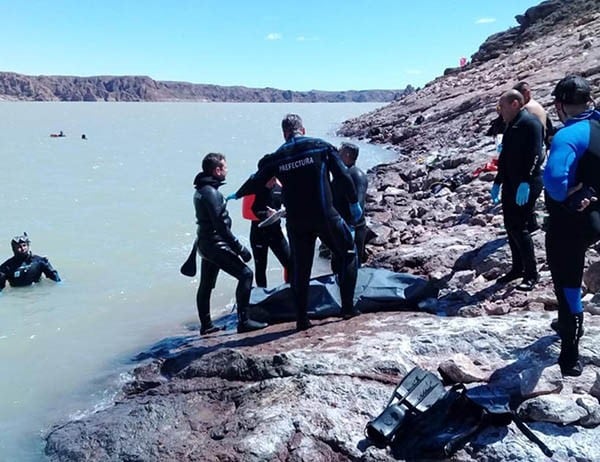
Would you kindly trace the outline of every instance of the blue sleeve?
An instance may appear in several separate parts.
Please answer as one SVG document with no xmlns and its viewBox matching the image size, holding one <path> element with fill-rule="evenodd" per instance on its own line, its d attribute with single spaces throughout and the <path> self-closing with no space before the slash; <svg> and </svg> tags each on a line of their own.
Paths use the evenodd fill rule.
<svg viewBox="0 0 600 462">
<path fill-rule="evenodd" d="M 579 159 L 587 149 L 589 145 L 590 135 L 590 127 L 589 122 L 585 121 L 568 126 L 558 131 L 554 137 L 551 145 L 547 163 L 544 172 L 543 180 L 545 189 L 552 199 L 562 203 L 567 197 L 568 189 L 576 185 L 576 172 Z"/>
</svg>

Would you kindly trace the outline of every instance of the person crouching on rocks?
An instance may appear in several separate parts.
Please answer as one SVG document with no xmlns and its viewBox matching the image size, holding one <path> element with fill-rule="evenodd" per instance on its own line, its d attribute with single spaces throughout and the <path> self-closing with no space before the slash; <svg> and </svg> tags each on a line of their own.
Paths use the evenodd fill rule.
<svg viewBox="0 0 600 462">
<path fill-rule="evenodd" d="M 231 219 L 226 208 L 226 200 L 217 189 L 223 184 L 227 174 L 227 163 L 224 155 L 219 153 L 209 153 L 203 159 L 201 172 L 195 177 L 194 184 L 196 190 L 194 194 L 194 204 L 197 223 L 197 247 L 201 260 L 201 276 L 196 300 L 200 324 L 200 334 L 204 335 L 220 330 L 212 322 L 210 314 L 210 297 L 220 269 L 239 280 L 236 290 L 236 299 L 238 323 L 237 328 L 238 333 L 253 331 L 267 327 L 267 324 L 249 319 L 248 308 L 254 272 L 244 263 L 251 260 L 251 253 L 231 232 Z"/>
</svg>

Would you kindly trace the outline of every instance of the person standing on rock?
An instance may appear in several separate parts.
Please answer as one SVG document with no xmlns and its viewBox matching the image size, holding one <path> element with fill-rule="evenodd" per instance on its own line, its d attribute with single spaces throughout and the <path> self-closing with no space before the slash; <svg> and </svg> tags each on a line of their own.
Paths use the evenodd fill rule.
<svg viewBox="0 0 600 462">
<path fill-rule="evenodd" d="M 512 269 L 496 281 L 503 284 L 522 277 L 521 283 L 516 286 L 518 290 L 531 291 L 539 279 L 537 270 L 533 243 L 528 227 L 537 199 L 541 193 L 542 183 L 540 167 L 543 161 L 542 146 L 542 126 L 538 119 L 525 110 L 523 95 L 514 89 L 506 92 L 501 96 L 498 105 L 500 113 L 507 126 L 503 136 L 502 147 L 498 160 L 498 172 L 491 191 L 492 201 L 496 203 L 501 200 L 505 227 L 511 252 L 512 262 Z"/>
<path fill-rule="evenodd" d="M 549 214 L 546 238 L 546 252 L 559 309 L 558 323 L 554 326 L 561 338 L 561 350 L 558 360 L 563 376 L 577 376 L 581 374 L 582 368 L 579 358 L 579 341 L 583 333 L 583 312 L 581 290 L 586 249 L 600 237 L 600 208 L 598 200 L 600 189 L 600 112 L 594 110 L 590 84 L 580 76 L 570 75 L 559 81 L 553 92 L 555 108 L 564 127 L 557 132 L 553 139 L 543 178 L 546 194 L 546 206 Z"/>
<path fill-rule="evenodd" d="M 210 297 L 220 269 L 239 280 L 236 290 L 236 299 L 238 323 L 237 328 L 238 333 L 253 331 L 264 328 L 268 325 L 248 318 L 248 308 L 254 272 L 244 263 L 251 259 L 250 251 L 231 233 L 231 219 L 226 208 L 226 201 L 218 189 L 223 184 L 227 174 L 227 163 L 224 155 L 219 153 L 209 153 L 204 158 L 202 164 L 202 172 L 198 173 L 194 180 L 195 191 L 194 204 L 197 223 L 197 251 L 202 258 L 200 281 L 196 299 L 200 325 L 200 334 L 205 335 L 219 330 L 212 322 L 210 314 Z"/>
<path fill-rule="evenodd" d="M 364 213 L 365 207 L 366 194 L 368 186 L 368 179 L 365 173 L 356 164 L 359 153 L 359 147 L 352 143 L 344 142 L 339 149 L 339 155 L 342 161 L 347 168 L 355 187 L 359 203 L 363 212 L 361 216 L 354 224 L 354 238 L 358 259 L 358 264 L 364 261 L 365 251 L 365 244 L 367 228 L 366 221 Z M 343 182 L 338 179 L 334 178 L 332 182 L 333 203 L 335 208 L 348 224 L 352 224 L 353 220 L 349 204 L 346 198 Z"/>
<path fill-rule="evenodd" d="M 290 261 L 290 250 L 288 242 L 282 231 L 280 219 L 274 223 L 264 226 L 259 226 L 260 223 L 281 209 L 282 201 L 282 187 L 277 177 L 272 177 L 262 188 L 257 191 L 251 207 L 252 214 L 257 218 L 251 221 L 250 242 L 254 261 L 256 286 L 267 288 L 267 265 L 269 248 L 272 251 L 284 269 L 284 278 L 286 283 Z"/>
<path fill-rule="evenodd" d="M 521 81 L 512 88 L 522 94 L 524 101 L 524 108 L 531 114 L 538 118 L 544 129 L 546 129 L 548 117 L 546 112 L 544 108 L 537 101 L 532 98 L 531 94 L 531 90 L 529 85 L 526 81 Z"/>
<path fill-rule="evenodd" d="M 525 81 L 521 81 L 514 86 L 513 88 L 522 94 L 524 99 L 524 108 L 531 114 L 538 118 L 543 128 L 543 138 L 546 148 L 549 148 L 551 139 L 554 134 L 554 128 L 550 119 L 546 111 L 532 96 L 529 84 Z M 540 229 L 540 227 L 537 221 L 537 217 L 534 209 L 529 223 L 528 224 L 528 230 L 532 233 Z"/>
<path fill-rule="evenodd" d="M 321 139 L 305 136 L 305 130 L 301 117 L 296 114 L 287 114 L 282 121 L 281 126 L 285 142 L 276 152 L 261 158 L 258 170 L 230 198 L 237 198 L 254 193 L 275 175 L 282 183 L 284 204 L 286 208 L 286 224 L 291 252 L 291 287 L 297 310 L 297 330 L 305 330 L 311 327 L 308 317 L 308 292 L 316 240 L 318 236 L 332 251 L 335 259 L 340 263 L 338 275 L 342 304 L 342 314 L 346 319 L 360 314 L 352 304 L 357 275 L 357 261 L 354 243 L 350 229 L 333 206 L 330 182 L 330 174 L 342 183 L 354 222 L 360 219 L 362 212 L 351 177 L 341 161 L 335 147 Z"/>
</svg>

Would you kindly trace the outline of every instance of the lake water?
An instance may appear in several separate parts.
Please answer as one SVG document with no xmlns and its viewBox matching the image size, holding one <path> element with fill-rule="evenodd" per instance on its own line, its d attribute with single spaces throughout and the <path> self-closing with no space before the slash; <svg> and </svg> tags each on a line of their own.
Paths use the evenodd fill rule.
<svg viewBox="0 0 600 462">
<path fill-rule="evenodd" d="M 227 184 L 220 189 L 225 195 L 235 190 L 255 168 L 257 160 L 283 143 L 279 121 L 287 112 L 297 112 L 303 117 L 308 135 L 322 137 L 337 145 L 344 139 L 334 137 L 335 128 L 344 120 L 376 108 L 380 104 L 291 104 L 163 103 L 4 103 L 0 103 L 3 133 L 0 139 L 0 262 L 11 256 L 10 237 L 28 231 L 34 253 L 48 256 L 64 281 L 58 285 L 47 279 L 33 287 L 15 289 L 7 287 L 0 295 L 0 461 L 43 461 L 43 435 L 52 424 L 83 415 L 108 403 L 133 366 L 132 357 L 165 337 L 196 334 L 195 294 L 199 279 L 181 276 L 178 269 L 189 253 L 195 234 L 192 181 L 206 152 L 222 152 L 227 156 L 229 171 Z M 226 313 L 233 300 L 235 280 L 222 273 L 212 297 L 213 314 Z M 394 158 L 394 154 L 377 147 L 359 143 L 361 150 L 358 165 L 365 169 Z M 240 201 L 231 201 L 229 207 L 235 233 L 246 243 L 250 224 L 241 218 Z M 271 256 L 268 279 L 273 284 L 281 283 L 281 270 Z M 54 139 L 48 135 L 63 130 L 67 137 Z"/>
</svg>

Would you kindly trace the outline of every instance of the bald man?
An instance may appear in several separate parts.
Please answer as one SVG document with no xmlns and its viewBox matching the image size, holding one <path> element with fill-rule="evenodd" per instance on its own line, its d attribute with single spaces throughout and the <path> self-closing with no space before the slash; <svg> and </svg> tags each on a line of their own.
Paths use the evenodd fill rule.
<svg viewBox="0 0 600 462">
<path fill-rule="evenodd" d="M 528 227 L 536 202 L 542 190 L 541 165 L 543 161 L 543 128 L 538 118 L 532 115 L 524 109 L 524 99 L 521 93 L 513 89 L 502 94 L 498 103 L 499 112 L 507 126 L 503 136 L 502 149 L 498 161 L 498 172 L 491 191 L 492 199 L 496 204 L 501 199 L 504 222 L 512 257 L 512 267 L 510 271 L 499 278 L 497 282 L 503 284 L 523 277 L 516 289 L 526 291 L 532 290 L 539 279 L 536 264 L 533 244 Z"/>
</svg>

